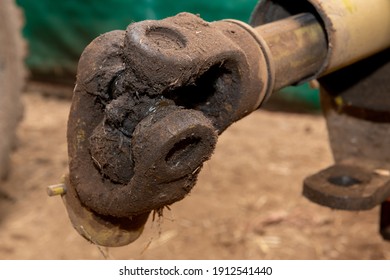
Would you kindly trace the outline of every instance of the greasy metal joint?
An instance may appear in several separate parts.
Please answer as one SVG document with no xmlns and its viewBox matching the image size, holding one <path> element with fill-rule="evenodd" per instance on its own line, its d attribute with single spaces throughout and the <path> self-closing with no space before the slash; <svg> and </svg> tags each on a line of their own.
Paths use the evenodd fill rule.
<svg viewBox="0 0 390 280">
<path fill-rule="evenodd" d="M 248 31 L 251 27 L 231 21 L 209 23 L 192 14 L 184 13 L 159 21 L 146 21 L 130 24 L 126 31 L 113 31 L 98 37 L 85 49 L 79 61 L 78 74 L 68 125 L 68 136 L 70 171 L 67 181 L 67 194 L 63 197 L 73 224 L 80 234 L 96 244 L 108 246 L 119 246 L 132 241 L 139 235 L 150 212 L 164 207 L 184 198 L 192 189 L 203 164 L 212 154 L 217 141 L 217 136 L 233 123 L 258 108 L 262 102 L 271 91 L 273 82 L 270 63 L 260 39 Z M 101 228 L 101 224 L 107 224 L 113 235 L 109 239 Z M 124 234 L 124 228 L 128 228 L 128 234 Z"/>
</svg>

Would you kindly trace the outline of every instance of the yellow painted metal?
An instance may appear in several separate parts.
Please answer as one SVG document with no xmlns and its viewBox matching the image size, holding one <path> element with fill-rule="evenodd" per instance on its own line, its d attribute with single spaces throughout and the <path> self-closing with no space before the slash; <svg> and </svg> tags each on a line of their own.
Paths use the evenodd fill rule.
<svg viewBox="0 0 390 280">
<path fill-rule="evenodd" d="M 390 0 L 376 0 L 372 1 L 362 0 L 309 0 L 316 9 L 324 22 L 328 37 L 329 47 L 328 58 L 323 66 L 322 74 L 334 71 L 341 68 L 370 56 L 385 49 L 390 47 Z"/>
<path fill-rule="evenodd" d="M 319 70 L 313 74 L 313 78 L 332 72 L 363 59 L 390 47 L 390 0 L 375 0 L 371 1 L 363 0 L 298 0 L 294 1 L 288 0 L 261 0 L 258 4 L 252 16 L 252 25 L 256 26 L 273 22 L 301 13 L 311 13 L 317 17 L 319 24 L 323 25 L 327 36 L 328 46 L 327 56 Z"/>
<path fill-rule="evenodd" d="M 50 196 L 64 195 L 66 192 L 66 188 L 65 184 L 58 184 L 56 185 L 52 185 L 47 187 L 47 194 Z"/>
</svg>

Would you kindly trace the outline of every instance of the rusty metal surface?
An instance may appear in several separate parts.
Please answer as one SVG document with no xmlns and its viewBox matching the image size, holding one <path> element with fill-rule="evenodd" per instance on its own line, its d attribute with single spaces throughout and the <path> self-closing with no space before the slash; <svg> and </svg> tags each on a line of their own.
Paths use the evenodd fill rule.
<svg viewBox="0 0 390 280">
<path fill-rule="evenodd" d="M 335 73 L 330 74 L 320 79 L 324 91 L 329 95 L 330 100 L 324 101 L 334 103 L 325 106 L 326 108 L 330 107 L 335 108 L 336 111 L 356 118 L 378 123 L 390 123 L 390 98 L 387 97 L 390 92 L 389 74 L 390 72 L 390 48 L 369 58 L 356 63 L 353 65 L 340 70 Z"/>
<path fill-rule="evenodd" d="M 329 139 L 336 162 L 349 162 L 372 169 L 390 169 L 390 148 L 386 140 L 390 138 L 390 121 L 389 117 L 390 111 L 388 94 L 390 93 L 390 83 L 389 79 L 390 67 L 390 49 L 354 65 L 320 79 L 322 104 L 329 132 Z"/>
<path fill-rule="evenodd" d="M 303 13 L 282 20 L 267 24 L 261 25 L 255 28 L 256 31 L 263 39 L 269 47 L 275 67 L 275 84 L 274 89 L 275 91 L 289 85 L 295 84 L 303 79 L 310 77 L 317 73 L 325 60 L 327 55 L 327 40 L 325 32 L 315 16 L 309 13 Z"/>
<path fill-rule="evenodd" d="M 352 210 L 365 210 L 384 203 L 390 196 L 390 148 L 386 140 L 390 138 L 390 111 L 388 95 L 390 91 L 390 49 L 326 76 L 320 79 L 322 105 L 328 128 L 330 144 L 336 164 L 329 168 L 307 178 L 304 183 L 304 195 L 314 202 L 333 208 Z M 338 184 L 328 179 L 332 177 L 356 178 L 358 182 L 349 186 Z M 382 220 L 386 220 L 389 214 L 387 210 L 382 213 Z M 387 226 L 382 226 L 382 231 L 387 231 Z"/>
<path fill-rule="evenodd" d="M 318 22 L 324 26 L 328 41 L 328 51 L 327 56 L 318 72 L 314 74 L 312 78 L 327 74 L 347 66 L 390 47 L 390 2 L 387 0 L 377 0 L 373 6 L 371 2 L 364 0 L 345 1 L 341 0 L 326 1 L 320 0 L 298 0 L 294 1 L 286 0 L 259 0 L 259 1 L 252 15 L 251 25 L 255 26 L 276 21 L 301 13 L 310 13 L 316 16 Z"/>
<path fill-rule="evenodd" d="M 376 123 L 363 120 L 343 114 L 339 114 L 333 111 L 328 112 L 326 117 L 328 129 L 329 139 L 335 161 L 339 163 L 349 163 L 373 169 L 385 169 L 390 170 L 390 157 L 389 148 L 386 139 L 389 139 L 390 135 L 390 123 Z"/>
<path fill-rule="evenodd" d="M 366 210 L 371 209 L 384 201 L 388 197 L 390 197 L 390 179 L 389 175 L 383 175 L 368 169 L 352 165 L 336 164 L 305 179 L 303 191 L 304 196 L 312 201 L 325 206 L 337 209 L 350 210 Z"/>
</svg>

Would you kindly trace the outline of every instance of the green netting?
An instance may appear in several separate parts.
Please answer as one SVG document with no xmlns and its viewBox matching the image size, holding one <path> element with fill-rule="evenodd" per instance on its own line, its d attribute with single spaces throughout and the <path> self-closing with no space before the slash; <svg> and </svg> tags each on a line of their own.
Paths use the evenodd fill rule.
<svg viewBox="0 0 390 280">
<path fill-rule="evenodd" d="M 37 1 L 31 0 L 17 0 L 18 4 L 23 7 L 27 23 L 23 33 L 29 42 L 29 54 L 27 63 L 33 73 L 62 75 L 67 74 L 74 74 L 79 56 L 84 48 L 92 39 L 105 32 L 116 29 L 125 29 L 129 23 L 146 19 L 159 19 L 174 15 L 183 11 L 199 14 L 206 20 L 211 21 L 226 18 L 233 18 L 248 21 L 251 12 L 257 0 L 221 0 L 217 1 L 197 0 L 189 1 L 167 0 L 111 0 L 107 1 L 87 0 L 68 0 L 64 1 L 42 0 Z"/>
</svg>

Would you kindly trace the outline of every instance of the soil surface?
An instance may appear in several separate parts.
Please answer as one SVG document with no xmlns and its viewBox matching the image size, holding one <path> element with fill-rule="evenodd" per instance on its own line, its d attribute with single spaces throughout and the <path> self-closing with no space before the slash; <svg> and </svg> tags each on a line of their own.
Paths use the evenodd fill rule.
<svg viewBox="0 0 390 280">
<path fill-rule="evenodd" d="M 197 184 L 188 197 L 170 207 L 171 211 L 165 210 L 163 218 L 148 222 L 140 239 L 126 247 L 105 249 L 91 244 L 78 235 L 71 225 L 60 197 L 47 197 L 45 187 L 59 182 L 62 175 L 67 172 L 66 124 L 70 106 L 70 100 L 43 96 L 38 92 L 30 92 L 23 95 L 25 110 L 24 119 L 18 130 L 19 141 L 17 150 L 12 157 L 12 170 L 7 181 L 0 184 L 0 259 L 230 259 L 390 259 L 390 242 L 383 241 L 378 233 L 378 207 L 370 211 L 358 212 L 335 211 L 312 203 L 301 195 L 303 178 L 332 164 L 332 157 L 329 149 L 324 119 L 319 115 L 298 114 L 266 111 L 257 111 L 231 127 L 219 138 L 215 153 L 202 170 Z"/>
</svg>

